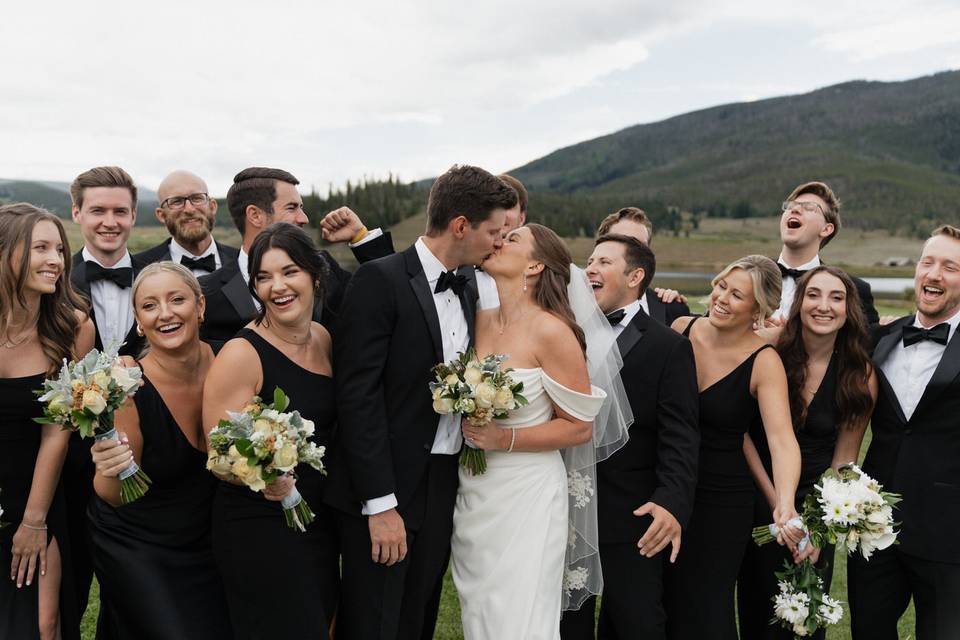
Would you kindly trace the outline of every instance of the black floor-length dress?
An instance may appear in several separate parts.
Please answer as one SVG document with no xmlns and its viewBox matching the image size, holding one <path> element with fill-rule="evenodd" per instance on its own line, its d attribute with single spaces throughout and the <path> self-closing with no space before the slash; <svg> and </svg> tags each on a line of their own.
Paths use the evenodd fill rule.
<svg viewBox="0 0 960 640">
<path fill-rule="evenodd" d="M 263 495 L 246 487 L 220 481 L 214 502 L 214 549 L 225 583 L 235 639 L 249 640 L 326 638 L 339 596 L 339 572 L 337 532 L 333 518 L 322 502 L 323 474 L 306 465 L 296 467 L 298 490 L 316 515 L 316 520 L 303 533 L 286 526 L 280 502 L 267 500 Z M 235 338 L 247 340 L 257 351 L 263 371 L 263 385 L 258 394 L 269 403 L 277 386 L 283 390 L 290 400 L 288 411 L 296 410 L 315 423 L 315 432 L 311 439 L 319 445 L 328 446 L 337 415 L 333 378 L 308 371 L 296 364 L 257 333 L 245 327 Z"/>
<path fill-rule="evenodd" d="M 751 536 L 754 506 L 755 486 L 743 452 L 743 436 L 755 425 L 762 425 L 758 401 L 749 390 L 756 355 L 771 345 L 765 345 L 755 351 L 729 373 L 700 392 L 700 429 L 701 439 L 697 486 L 693 511 L 688 526 L 683 533 L 681 549 L 675 564 L 668 566 L 664 576 L 664 603 L 667 614 L 667 635 L 670 640 L 737 640 L 734 597 L 735 586 L 742 559 Z M 683 334 L 688 335 L 692 321 Z"/>
<path fill-rule="evenodd" d="M 31 489 L 43 426 L 32 420 L 42 414 L 42 406 L 33 391 L 42 387 L 45 373 L 24 377 L 0 379 L 0 504 L 3 510 L 0 520 L 6 524 L 0 531 L 0 637 L 21 640 L 32 640 L 39 637 L 38 620 L 38 565 L 32 584 L 18 589 L 9 576 L 12 540 L 22 520 Z M 72 581 L 69 547 L 66 531 L 66 515 L 62 489 L 59 481 L 46 518 L 48 544 L 55 539 L 61 555 L 60 622 L 62 639 L 79 639 L 79 623 Z"/>
<path fill-rule="evenodd" d="M 790 551 L 785 547 L 772 543 L 760 547 L 754 544 L 749 544 L 741 569 L 737 587 L 740 636 L 742 640 L 794 640 L 790 631 L 770 622 L 773 616 L 772 597 L 780 591 L 774 573 L 783 569 L 784 560 L 793 560 Z M 837 364 L 835 354 L 830 362 L 819 387 L 809 405 L 805 422 L 796 434 L 801 452 L 801 470 L 796 499 L 796 508 L 800 511 L 806 496 L 811 493 L 825 470 L 831 466 L 838 435 L 836 394 Z M 827 545 L 821 552 L 817 565 L 824 580 L 824 591 L 830 593 L 835 546 Z M 761 428 L 751 430 L 750 434 L 767 473 L 772 477 L 771 457 L 765 434 Z M 759 489 L 755 503 L 754 526 L 761 526 L 772 522 L 771 510 Z M 826 634 L 822 628 L 810 637 L 814 640 L 822 640 Z"/>
<path fill-rule="evenodd" d="M 172 638 L 186 640 L 230 637 L 230 626 L 222 583 L 214 559 L 211 540 L 211 509 L 216 480 L 205 468 L 207 455 L 192 446 L 151 381 L 144 375 L 144 384 L 134 397 L 143 439 L 143 448 L 140 465 L 152 481 L 149 491 L 135 502 L 114 508 L 95 495 L 88 510 L 94 554 L 94 569 L 101 591 L 101 611 L 97 634 L 98 640 L 164 640 Z"/>
</svg>

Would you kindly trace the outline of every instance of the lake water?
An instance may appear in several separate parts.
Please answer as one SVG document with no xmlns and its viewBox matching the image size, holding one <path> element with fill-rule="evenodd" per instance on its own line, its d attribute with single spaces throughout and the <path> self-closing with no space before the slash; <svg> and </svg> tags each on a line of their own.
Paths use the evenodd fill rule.
<svg viewBox="0 0 960 640">
<path fill-rule="evenodd" d="M 905 289 L 913 290 L 913 278 L 901 277 L 868 277 L 863 279 L 871 286 L 872 293 L 895 294 L 901 294 Z M 688 280 L 697 281 L 696 284 L 708 283 L 713 278 L 715 274 L 701 272 L 657 271 L 655 280 Z"/>
</svg>

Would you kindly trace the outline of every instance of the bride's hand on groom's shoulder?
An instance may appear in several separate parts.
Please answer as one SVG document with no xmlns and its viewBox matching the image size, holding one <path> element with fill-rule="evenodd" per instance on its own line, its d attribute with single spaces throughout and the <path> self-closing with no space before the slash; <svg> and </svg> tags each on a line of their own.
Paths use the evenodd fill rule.
<svg viewBox="0 0 960 640">
<path fill-rule="evenodd" d="M 482 425 L 475 425 L 469 422 L 467 418 L 462 419 L 461 427 L 464 439 L 475 448 L 483 450 L 505 450 L 509 447 L 510 435 L 509 429 L 502 429 L 492 422 L 488 422 Z"/>
<path fill-rule="evenodd" d="M 405 526 L 402 517 L 396 509 L 396 507 L 368 517 L 368 523 L 371 541 L 371 557 L 374 562 L 391 566 L 403 560 L 407 553 L 407 544 Z"/>
</svg>

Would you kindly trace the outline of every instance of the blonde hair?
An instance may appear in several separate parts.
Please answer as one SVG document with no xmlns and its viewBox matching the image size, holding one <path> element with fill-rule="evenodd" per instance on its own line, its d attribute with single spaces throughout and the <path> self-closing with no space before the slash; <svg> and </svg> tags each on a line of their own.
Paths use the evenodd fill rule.
<svg viewBox="0 0 960 640">
<path fill-rule="evenodd" d="M 180 278 L 183 282 L 194 294 L 198 302 L 202 296 L 202 289 L 196 277 L 186 266 L 169 261 L 160 261 L 149 265 L 139 272 L 132 286 L 131 293 L 131 301 L 135 305 L 138 290 L 143 281 L 147 278 L 153 275 L 164 272 L 173 274 Z M 136 306 L 134 310 L 136 312 Z"/>
<path fill-rule="evenodd" d="M 740 269 L 746 272 L 750 277 L 752 282 L 754 299 L 763 319 L 768 318 L 780 306 L 782 286 L 782 276 L 775 262 L 766 256 L 753 254 L 743 257 L 731 263 L 725 268 L 712 280 L 711 285 L 715 286 L 721 280 L 725 278 L 735 269 Z"/>
</svg>

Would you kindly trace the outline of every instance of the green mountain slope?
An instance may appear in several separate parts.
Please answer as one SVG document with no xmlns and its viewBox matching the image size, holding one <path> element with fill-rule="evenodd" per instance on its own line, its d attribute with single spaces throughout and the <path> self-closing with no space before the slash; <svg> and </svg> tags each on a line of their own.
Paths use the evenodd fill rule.
<svg viewBox="0 0 960 640">
<path fill-rule="evenodd" d="M 951 71 L 902 82 L 850 82 L 799 95 L 715 107 L 681 115 L 656 123 L 633 126 L 616 133 L 568 147 L 511 171 L 535 193 L 553 194 L 549 208 L 537 213 L 545 219 L 564 214 L 565 195 L 604 205 L 675 206 L 691 211 L 729 211 L 744 202 L 757 214 L 773 214 L 792 187 L 803 181 L 821 178 L 832 185 L 844 203 L 844 222 L 853 226 L 922 232 L 934 223 L 960 220 L 960 71 Z"/>
</svg>

